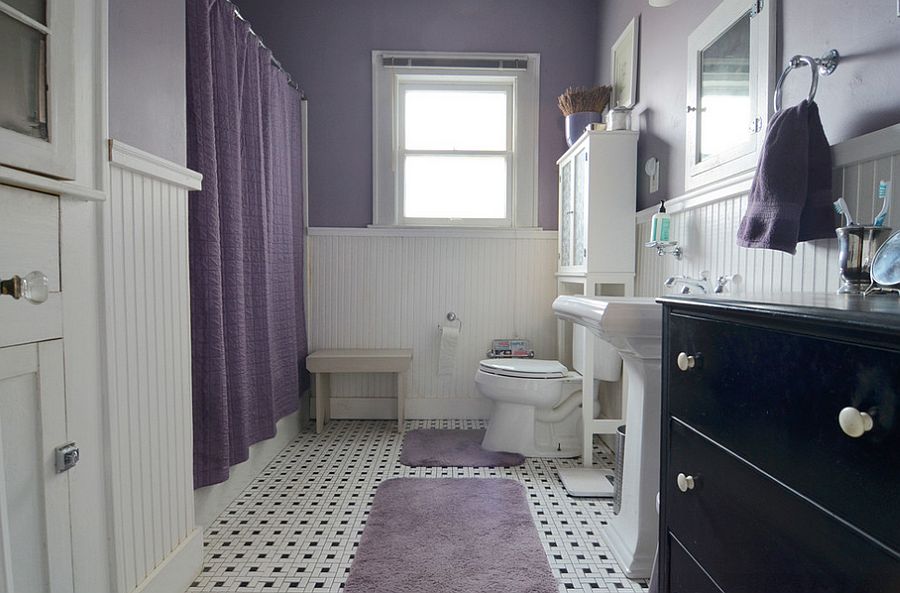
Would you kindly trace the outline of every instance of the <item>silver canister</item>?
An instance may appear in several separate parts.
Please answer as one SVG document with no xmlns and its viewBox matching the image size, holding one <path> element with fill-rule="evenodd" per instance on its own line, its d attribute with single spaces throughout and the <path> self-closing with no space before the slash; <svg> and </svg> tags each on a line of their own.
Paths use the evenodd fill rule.
<svg viewBox="0 0 900 593">
<path fill-rule="evenodd" d="M 609 112 L 608 116 L 607 127 L 607 131 L 627 130 L 631 130 L 631 109 L 623 106 L 617 106 Z"/>
<path fill-rule="evenodd" d="M 841 294 L 854 294 L 864 292 L 871 284 L 870 268 L 873 258 L 880 247 L 892 233 L 890 227 L 857 225 L 837 228 L 836 232 L 839 245 L 839 262 L 842 285 L 837 292 Z"/>
</svg>

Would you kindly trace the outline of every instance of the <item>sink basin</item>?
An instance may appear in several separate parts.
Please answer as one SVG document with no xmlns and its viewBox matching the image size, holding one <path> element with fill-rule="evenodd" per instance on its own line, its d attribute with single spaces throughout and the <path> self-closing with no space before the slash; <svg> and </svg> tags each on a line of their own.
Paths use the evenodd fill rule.
<svg viewBox="0 0 900 593">
<path fill-rule="evenodd" d="M 660 359 L 661 353 L 662 307 L 654 298 L 642 297 L 602 297 L 580 296 L 560 296 L 553 302 L 553 309 L 556 316 L 585 327 L 603 340 L 611 344 L 625 356 L 631 355 L 643 359 Z"/>
</svg>

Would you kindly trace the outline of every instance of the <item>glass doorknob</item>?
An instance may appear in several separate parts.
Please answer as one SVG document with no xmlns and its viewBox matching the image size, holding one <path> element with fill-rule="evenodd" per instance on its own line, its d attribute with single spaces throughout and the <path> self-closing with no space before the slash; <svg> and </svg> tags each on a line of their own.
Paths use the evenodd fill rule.
<svg viewBox="0 0 900 593">
<path fill-rule="evenodd" d="M 46 275 L 38 271 L 34 271 L 23 277 L 16 275 L 9 279 L 0 281 L 0 295 L 8 295 L 18 300 L 22 298 L 34 304 L 39 304 L 44 302 L 48 299 L 49 293 L 49 281 Z"/>
</svg>

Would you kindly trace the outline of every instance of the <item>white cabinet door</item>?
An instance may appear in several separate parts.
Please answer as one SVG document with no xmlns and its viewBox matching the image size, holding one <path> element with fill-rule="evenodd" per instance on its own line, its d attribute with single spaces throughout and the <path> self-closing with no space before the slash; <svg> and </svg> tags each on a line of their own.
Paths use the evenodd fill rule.
<svg viewBox="0 0 900 593">
<path fill-rule="evenodd" d="M 569 268 L 572 264 L 572 248 L 574 215 L 572 161 L 567 161 L 560 166 L 560 190 L 559 241 L 559 265 L 561 269 Z"/>
<path fill-rule="evenodd" d="M 75 2 L 68 0 L 0 0 L 0 119 L 0 164 L 59 178 L 73 179 L 75 175 L 75 71 L 73 35 Z"/>
<path fill-rule="evenodd" d="M 586 267 L 587 251 L 587 215 L 586 211 L 588 196 L 588 144 L 585 144 L 583 149 L 576 153 L 574 159 L 575 172 L 574 177 L 574 211 L 573 230 L 574 234 L 573 241 L 573 265 L 581 270 Z"/>
<path fill-rule="evenodd" d="M 55 472 L 55 447 L 66 443 L 66 420 L 62 339 L 0 348 L 0 593 L 72 593 L 73 579 L 68 474 Z"/>
</svg>

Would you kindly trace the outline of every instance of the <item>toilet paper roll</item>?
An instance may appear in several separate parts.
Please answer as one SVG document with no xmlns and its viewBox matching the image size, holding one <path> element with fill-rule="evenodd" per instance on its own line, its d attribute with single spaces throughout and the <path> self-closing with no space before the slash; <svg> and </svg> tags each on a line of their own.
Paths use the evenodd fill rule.
<svg viewBox="0 0 900 593">
<path fill-rule="evenodd" d="M 438 366 L 438 376 L 448 376 L 453 374 L 456 366 L 456 353 L 459 334 L 459 329 L 451 326 L 440 326 L 440 346 Z"/>
</svg>

